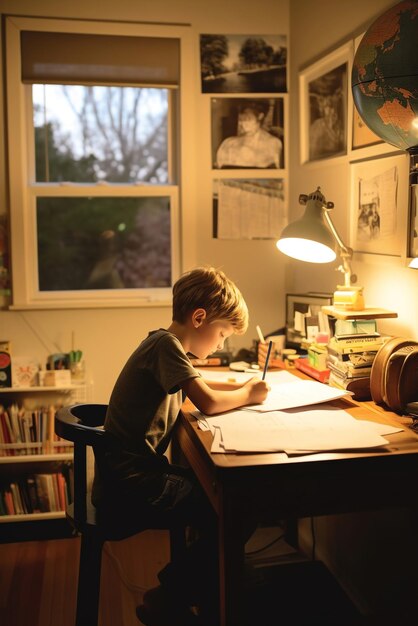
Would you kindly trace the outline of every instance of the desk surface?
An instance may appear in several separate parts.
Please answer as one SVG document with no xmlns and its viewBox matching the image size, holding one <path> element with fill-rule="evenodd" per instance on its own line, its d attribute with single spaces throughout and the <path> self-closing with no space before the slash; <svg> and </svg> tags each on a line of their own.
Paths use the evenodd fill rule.
<svg viewBox="0 0 418 626">
<path fill-rule="evenodd" d="M 208 431 L 201 431 L 190 411 L 193 407 L 186 403 L 176 426 L 176 443 L 194 471 L 218 516 L 219 534 L 220 591 L 220 626 L 241 626 L 242 591 L 239 573 L 243 558 L 243 548 L 237 539 L 239 526 L 248 514 L 282 520 L 292 518 L 372 510 L 404 506 L 416 507 L 415 490 L 412 486 L 418 478 L 418 435 L 406 427 L 405 420 L 393 413 L 384 411 L 372 403 L 362 403 L 343 398 L 334 404 L 346 410 L 356 418 L 389 423 L 406 428 L 402 432 L 388 436 L 389 445 L 383 448 L 345 452 L 326 452 L 288 457 L 274 453 L 252 454 L 214 454 L 210 453 L 212 434 Z M 308 378 L 299 372 L 300 378 Z"/>
<path fill-rule="evenodd" d="M 208 431 L 200 431 L 194 418 L 188 411 L 181 415 L 177 436 L 183 453 L 197 475 L 216 511 L 220 511 L 225 485 L 241 494 L 243 484 L 247 500 L 253 498 L 255 503 L 272 494 L 264 486 L 274 484 L 275 508 L 281 517 L 301 517 L 404 505 L 412 497 L 411 486 L 412 475 L 418 476 L 418 435 L 403 425 L 405 431 L 384 437 L 389 440 L 389 445 L 384 447 L 343 452 L 325 452 L 285 457 L 279 453 L 237 454 L 211 454 L 212 434 Z M 346 410 L 356 418 L 401 425 L 393 414 L 384 414 L 351 401 L 340 400 L 335 405 Z M 320 482 L 322 491 L 317 491 Z"/>
</svg>

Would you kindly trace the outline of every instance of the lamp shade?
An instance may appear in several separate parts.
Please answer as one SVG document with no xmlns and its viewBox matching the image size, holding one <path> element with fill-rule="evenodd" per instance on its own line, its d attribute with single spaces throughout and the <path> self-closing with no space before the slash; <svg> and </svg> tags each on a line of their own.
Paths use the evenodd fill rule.
<svg viewBox="0 0 418 626">
<path fill-rule="evenodd" d="M 323 198 L 322 194 L 318 191 L 309 195 L 306 204 L 306 208 L 303 217 L 287 225 L 283 231 L 276 245 L 279 250 L 290 257 L 307 262 L 318 263 L 326 263 L 331 262 L 336 258 L 335 245 L 335 239 L 328 227 L 324 219 Z"/>
</svg>

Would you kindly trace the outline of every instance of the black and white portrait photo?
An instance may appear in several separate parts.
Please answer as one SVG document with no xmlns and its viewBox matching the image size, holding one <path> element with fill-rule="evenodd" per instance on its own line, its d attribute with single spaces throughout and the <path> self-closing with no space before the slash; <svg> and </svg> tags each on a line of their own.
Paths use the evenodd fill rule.
<svg viewBox="0 0 418 626">
<path fill-rule="evenodd" d="M 344 64 L 310 82 L 308 86 L 309 94 L 309 160 L 312 160 L 345 154 L 347 145 L 347 64 Z"/>
<path fill-rule="evenodd" d="M 202 93 L 285 93 L 287 89 L 287 37 L 283 35 L 225 35 L 201 34 L 200 39 L 200 49 Z"/>
<path fill-rule="evenodd" d="M 213 98 L 211 102 L 212 126 L 212 161 L 214 169 L 237 169 L 241 168 L 284 169 L 284 109 L 283 98 Z"/>
</svg>

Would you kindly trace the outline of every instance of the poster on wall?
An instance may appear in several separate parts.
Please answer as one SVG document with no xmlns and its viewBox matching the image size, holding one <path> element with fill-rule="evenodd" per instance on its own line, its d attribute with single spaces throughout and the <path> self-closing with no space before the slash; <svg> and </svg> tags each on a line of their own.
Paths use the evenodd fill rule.
<svg viewBox="0 0 418 626">
<path fill-rule="evenodd" d="M 202 93 L 268 93 L 287 92 L 287 35 L 242 35 L 200 34 L 200 41 L 201 81 Z"/>
<path fill-rule="evenodd" d="M 258 98 L 232 98 L 211 98 L 212 151 L 212 161 L 214 169 L 284 169 L 284 144 L 285 140 L 284 123 L 284 97 Z"/>
<path fill-rule="evenodd" d="M 401 153 L 397 155 L 367 161 L 353 162 L 350 167 L 351 179 L 350 240 L 350 245 L 355 251 L 360 252 L 392 256 L 404 256 L 406 251 L 408 200 L 408 194 L 409 154 Z"/>
<path fill-rule="evenodd" d="M 287 210 L 285 198 L 284 179 L 228 179 L 224 178 L 213 180 L 213 237 L 220 239 L 278 239 L 287 222 Z"/>
</svg>

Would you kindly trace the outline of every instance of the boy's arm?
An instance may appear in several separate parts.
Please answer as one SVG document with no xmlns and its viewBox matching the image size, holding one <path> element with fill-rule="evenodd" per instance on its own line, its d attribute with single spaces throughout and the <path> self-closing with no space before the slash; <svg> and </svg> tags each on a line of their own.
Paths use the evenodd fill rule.
<svg viewBox="0 0 418 626">
<path fill-rule="evenodd" d="M 215 383 L 211 380 L 210 387 L 201 377 L 186 380 L 182 385 L 182 388 L 193 404 L 203 413 L 207 415 L 212 415 L 230 410 L 250 404 L 258 404 L 263 402 L 267 396 L 269 388 L 266 382 L 257 377 L 251 378 L 245 384 L 229 383 Z"/>
</svg>

